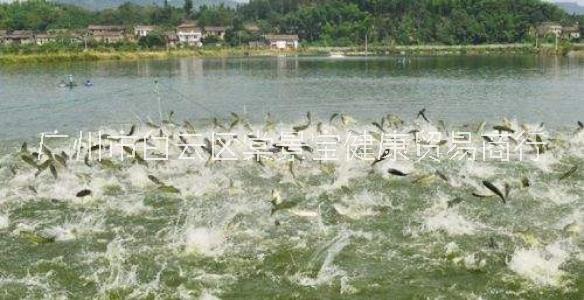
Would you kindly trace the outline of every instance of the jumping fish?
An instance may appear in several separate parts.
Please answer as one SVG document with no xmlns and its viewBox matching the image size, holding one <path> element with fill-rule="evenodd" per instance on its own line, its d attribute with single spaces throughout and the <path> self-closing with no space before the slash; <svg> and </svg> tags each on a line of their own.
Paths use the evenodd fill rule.
<svg viewBox="0 0 584 300">
<path fill-rule="evenodd" d="M 426 108 L 423 108 L 423 109 L 419 111 L 416 118 L 422 117 L 426 122 L 430 123 L 429 119 L 427 118 L 425 114 L 426 112 Z"/>
<path fill-rule="evenodd" d="M 88 189 L 86 189 L 79 191 L 76 195 L 76 197 L 81 198 L 83 198 L 91 195 L 92 193 L 92 191 Z"/>
<path fill-rule="evenodd" d="M 575 174 L 578 169 L 578 167 L 579 166 L 575 165 L 569 171 L 565 173 L 561 176 L 560 175 L 559 181 L 565 180 L 566 179 Z"/>
<path fill-rule="evenodd" d="M 134 135 L 136 128 L 136 126 L 134 125 L 132 125 L 127 135 L 128 136 L 130 136 Z"/>
<path fill-rule="evenodd" d="M 403 177 L 408 176 L 408 174 L 396 169 L 390 168 L 387 172 L 392 175 Z"/>
<path fill-rule="evenodd" d="M 50 164 L 49 167 L 51 173 L 55 179 L 58 179 L 58 174 L 56 169 L 54 165 L 55 164 Z"/>
<path fill-rule="evenodd" d="M 307 112 L 306 116 L 307 118 L 307 123 L 303 125 L 294 126 L 293 128 L 294 132 L 300 132 L 305 130 L 309 128 L 312 122 L 312 118 L 310 112 Z"/>
<path fill-rule="evenodd" d="M 497 125 L 492 128 L 500 133 L 504 131 L 504 132 L 513 133 L 511 134 L 515 133 L 515 130 L 505 125 Z"/>
<path fill-rule="evenodd" d="M 507 200 L 505 196 L 498 187 L 497 187 L 492 183 L 489 181 L 485 180 L 481 182 L 484 183 L 482 184 L 494 193 L 499 197 L 500 197 L 503 203 L 506 203 Z"/>
</svg>

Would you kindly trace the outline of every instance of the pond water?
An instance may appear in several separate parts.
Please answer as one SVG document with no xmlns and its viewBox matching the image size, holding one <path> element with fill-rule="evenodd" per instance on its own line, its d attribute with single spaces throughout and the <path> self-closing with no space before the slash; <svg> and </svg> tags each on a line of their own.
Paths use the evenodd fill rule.
<svg viewBox="0 0 584 300">
<path fill-rule="evenodd" d="M 71 133 L 112 124 L 125 124 L 150 119 L 157 121 L 172 110 L 181 118 L 196 119 L 228 116 L 230 112 L 246 113 L 250 119 L 261 120 L 268 111 L 278 119 L 288 120 L 300 118 L 308 111 L 327 117 L 334 112 L 343 112 L 360 117 L 367 117 L 373 112 L 395 113 L 405 119 L 413 117 L 420 108 L 426 107 L 431 118 L 459 123 L 482 120 L 498 120 L 503 117 L 514 118 L 528 122 L 544 122 L 551 125 L 572 125 L 584 115 L 582 100 L 584 93 L 584 61 L 572 58 L 525 56 L 458 56 L 452 57 L 420 57 L 407 59 L 382 57 L 362 57 L 341 59 L 293 57 L 282 58 L 184 59 L 156 61 L 109 62 L 7 66 L 0 67 L 0 139 L 30 138 L 44 132 L 57 131 Z M 81 85 L 72 89 L 58 86 L 70 74 Z M 95 83 L 92 87 L 81 86 L 86 79 Z"/>
</svg>

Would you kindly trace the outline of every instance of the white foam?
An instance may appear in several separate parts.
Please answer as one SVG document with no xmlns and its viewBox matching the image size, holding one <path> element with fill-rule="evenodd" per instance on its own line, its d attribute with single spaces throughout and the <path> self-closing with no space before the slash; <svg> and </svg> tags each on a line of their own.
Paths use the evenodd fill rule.
<svg viewBox="0 0 584 300">
<path fill-rule="evenodd" d="M 564 241 L 558 241 L 549 245 L 543 249 L 536 248 L 528 249 L 522 248 L 516 249 L 508 265 L 510 269 L 519 275 L 530 280 L 535 283 L 541 286 L 561 286 L 565 283 L 561 280 L 566 273 L 560 268 L 568 259 L 572 251 L 568 247 Z"/>
<path fill-rule="evenodd" d="M 10 221 L 8 216 L 0 213 L 0 230 L 2 230 L 8 228 L 10 225 Z"/>
<path fill-rule="evenodd" d="M 219 256 L 222 252 L 222 246 L 224 242 L 224 237 L 222 232 L 220 231 L 204 227 L 199 227 L 197 228 L 192 228 L 187 230 L 185 234 L 185 251 L 190 252 L 195 252 L 201 254 L 205 256 Z"/>
<path fill-rule="evenodd" d="M 477 229 L 477 225 L 473 222 L 469 221 L 462 216 L 455 210 L 445 210 L 429 215 L 424 218 L 424 226 L 425 230 L 430 231 L 437 231 L 441 230 L 446 232 L 449 235 L 470 235 L 475 234 Z"/>
</svg>

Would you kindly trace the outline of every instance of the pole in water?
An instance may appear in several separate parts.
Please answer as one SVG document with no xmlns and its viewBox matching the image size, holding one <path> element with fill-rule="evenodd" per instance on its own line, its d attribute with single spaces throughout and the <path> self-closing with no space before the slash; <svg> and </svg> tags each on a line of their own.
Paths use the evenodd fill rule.
<svg viewBox="0 0 584 300">
<path fill-rule="evenodd" d="M 163 120 L 162 113 L 161 100 L 160 93 L 159 84 L 158 80 L 155 80 L 155 92 L 157 96 L 158 105 L 159 113 L 160 123 L 162 126 Z"/>
</svg>

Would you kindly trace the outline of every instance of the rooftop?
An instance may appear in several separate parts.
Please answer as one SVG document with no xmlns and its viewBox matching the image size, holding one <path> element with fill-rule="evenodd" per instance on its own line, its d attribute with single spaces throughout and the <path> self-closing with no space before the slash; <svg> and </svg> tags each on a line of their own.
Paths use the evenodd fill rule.
<svg viewBox="0 0 584 300">
<path fill-rule="evenodd" d="M 283 35 L 285 34 L 276 35 L 270 34 L 272 35 L 265 35 L 265 39 L 269 41 L 298 41 L 299 39 L 298 35 Z"/>
<path fill-rule="evenodd" d="M 88 30 L 107 30 L 111 31 L 118 30 L 123 30 L 124 28 L 123 26 L 109 25 L 89 25 L 88 28 Z"/>
<path fill-rule="evenodd" d="M 156 26 L 150 25 L 137 25 L 133 28 L 137 30 L 152 30 L 156 29 Z"/>
<path fill-rule="evenodd" d="M 205 31 L 212 32 L 221 32 L 226 30 L 226 27 L 220 26 L 205 26 L 204 29 Z"/>
</svg>

